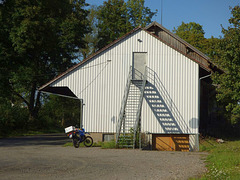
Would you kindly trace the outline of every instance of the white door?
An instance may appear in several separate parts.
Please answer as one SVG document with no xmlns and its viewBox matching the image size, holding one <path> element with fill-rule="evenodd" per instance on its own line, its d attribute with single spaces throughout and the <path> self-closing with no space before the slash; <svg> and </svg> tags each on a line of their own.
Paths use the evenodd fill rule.
<svg viewBox="0 0 240 180">
<path fill-rule="evenodd" d="M 133 66 L 132 73 L 133 71 L 132 76 L 132 78 L 136 80 L 142 80 L 144 75 L 145 69 L 147 62 L 147 53 L 141 52 L 134 52 L 133 55 L 133 63 L 132 68 Z"/>
</svg>

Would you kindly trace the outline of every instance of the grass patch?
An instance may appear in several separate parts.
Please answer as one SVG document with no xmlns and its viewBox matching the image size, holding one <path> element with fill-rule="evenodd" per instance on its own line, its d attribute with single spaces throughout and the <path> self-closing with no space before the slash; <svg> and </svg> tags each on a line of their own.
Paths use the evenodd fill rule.
<svg viewBox="0 0 240 180">
<path fill-rule="evenodd" d="M 116 144 L 115 141 L 111 141 L 107 142 L 94 142 L 92 146 L 93 147 L 101 147 L 103 149 L 111 149 L 116 148 Z M 67 142 L 67 143 L 62 146 L 65 147 L 73 146 L 73 143 L 71 142 Z M 81 142 L 79 147 L 85 147 L 83 143 L 82 144 Z"/>
<path fill-rule="evenodd" d="M 225 179 L 238 180 L 240 177 L 240 140 L 231 141 L 227 141 L 221 144 L 218 144 L 214 139 L 208 138 L 210 139 L 206 139 L 202 142 L 201 143 L 200 147 L 200 151 L 205 151 L 209 152 L 209 154 L 206 159 L 208 171 L 204 176 L 200 178 L 201 180 L 214 179 Z"/>
<path fill-rule="evenodd" d="M 72 142 L 68 142 L 64 144 L 63 147 L 69 147 L 73 146 L 73 143 Z"/>
<path fill-rule="evenodd" d="M 101 148 L 106 149 L 112 149 L 116 148 L 116 143 L 113 139 L 112 141 L 106 142 L 101 142 Z"/>
</svg>

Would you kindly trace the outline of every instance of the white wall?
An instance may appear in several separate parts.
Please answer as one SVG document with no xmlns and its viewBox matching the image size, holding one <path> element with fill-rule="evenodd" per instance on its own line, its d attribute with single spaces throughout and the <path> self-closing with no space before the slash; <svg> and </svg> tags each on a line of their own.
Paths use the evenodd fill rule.
<svg viewBox="0 0 240 180">
<path fill-rule="evenodd" d="M 56 81 L 50 86 L 68 86 L 78 97 L 83 99 L 85 104 L 83 115 L 83 126 L 90 132 L 116 132 L 116 124 L 118 117 L 124 90 L 130 66 L 132 63 L 133 52 L 147 52 L 147 65 L 157 76 L 148 79 L 152 86 L 155 88 L 154 91 L 159 93 L 161 97 L 156 97 L 156 99 L 162 98 L 165 105 L 165 109 L 174 111 L 171 116 L 169 112 L 164 114 L 171 117 L 163 119 L 153 113 L 154 107 L 148 105 L 145 99 L 143 103 L 142 118 L 142 132 L 147 131 L 153 133 L 174 133 L 178 130 L 178 133 L 198 133 L 197 125 L 198 113 L 198 64 L 189 59 L 161 42 L 143 30 L 139 30 L 93 58 L 86 64 L 77 68 L 73 71 Z M 163 122 L 165 126 L 180 124 L 176 130 L 167 127 L 162 128 Z M 139 38 L 143 42 L 138 42 Z"/>
</svg>

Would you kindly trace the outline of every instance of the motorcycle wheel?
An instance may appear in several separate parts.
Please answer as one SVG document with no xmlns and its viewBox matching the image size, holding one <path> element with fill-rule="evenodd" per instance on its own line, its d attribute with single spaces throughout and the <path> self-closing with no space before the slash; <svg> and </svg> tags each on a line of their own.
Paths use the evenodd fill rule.
<svg viewBox="0 0 240 180">
<path fill-rule="evenodd" d="M 84 145 L 87 147 L 91 147 L 93 145 L 93 141 L 92 137 L 88 136 L 87 135 L 84 141 Z"/>
<path fill-rule="evenodd" d="M 79 148 L 79 142 L 77 138 L 73 138 L 73 145 L 75 148 Z"/>
</svg>

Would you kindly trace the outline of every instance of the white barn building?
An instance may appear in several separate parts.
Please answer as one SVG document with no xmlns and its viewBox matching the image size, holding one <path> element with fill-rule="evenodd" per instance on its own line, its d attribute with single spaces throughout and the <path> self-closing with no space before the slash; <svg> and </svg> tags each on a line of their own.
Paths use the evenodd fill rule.
<svg viewBox="0 0 240 180">
<path fill-rule="evenodd" d="M 166 150 L 178 150 L 185 151 L 198 149 L 198 142 L 200 111 L 200 80 L 208 77 L 216 68 L 210 61 L 208 57 L 186 42 L 157 23 L 158 22 L 154 22 L 145 28 L 137 28 L 112 43 L 81 62 L 41 87 L 40 91 L 78 98 L 82 100 L 84 104 L 83 113 L 83 118 L 81 123 L 86 130 L 103 139 L 113 135 L 118 142 L 121 137 L 125 138 L 131 133 L 135 134 L 139 127 L 142 134 L 142 139 L 146 138 L 142 145 L 150 144 L 153 149 Z"/>
</svg>

